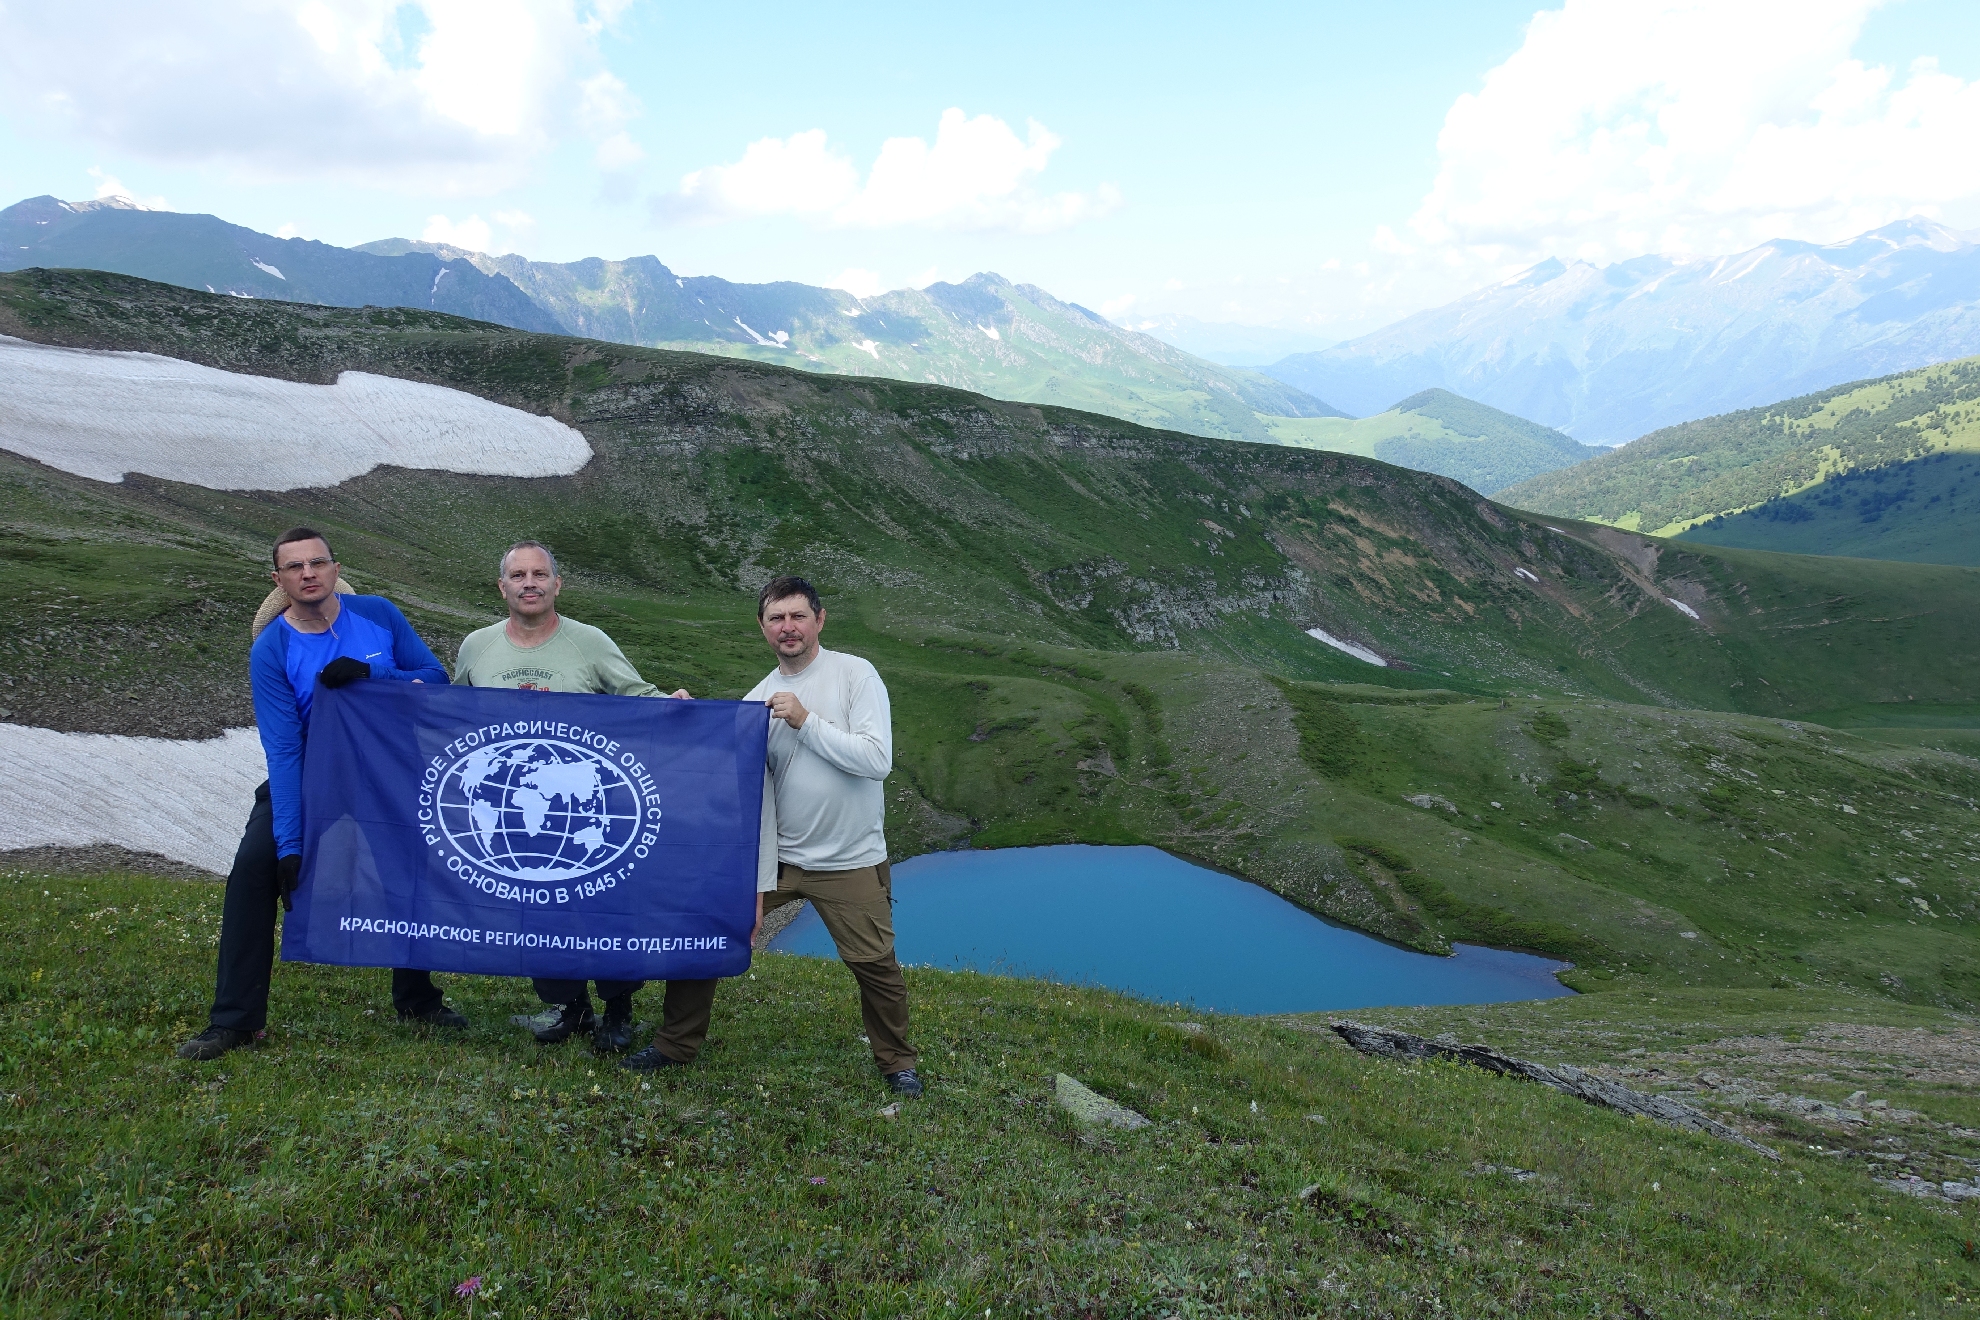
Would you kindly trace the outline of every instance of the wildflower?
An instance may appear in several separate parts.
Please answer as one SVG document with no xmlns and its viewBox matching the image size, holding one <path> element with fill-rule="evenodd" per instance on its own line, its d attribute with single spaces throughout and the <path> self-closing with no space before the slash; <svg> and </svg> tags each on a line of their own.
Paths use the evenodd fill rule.
<svg viewBox="0 0 1980 1320">
<path fill-rule="evenodd" d="M 471 1276 L 455 1286 L 454 1290 L 457 1297 L 467 1298 L 472 1297 L 481 1290 L 483 1282 L 483 1276 Z"/>
<path fill-rule="evenodd" d="M 808 1182 L 813 1185 L 822 1185 L 826 1183 L 827 1179 L 822 1176 L 813 1176 L 808 1179 Z"/>
</svg>

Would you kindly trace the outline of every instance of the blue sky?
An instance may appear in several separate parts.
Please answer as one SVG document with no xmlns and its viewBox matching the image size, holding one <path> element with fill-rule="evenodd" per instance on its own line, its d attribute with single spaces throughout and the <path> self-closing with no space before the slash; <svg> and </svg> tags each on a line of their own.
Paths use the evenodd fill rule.
<svg viewBox="0 0 1980 1320">
<path fill-rule="evenodd" d="M 616 0 L 299 0 L 288 2 L 173 6 L 105 4 L 0 8 L 0 200 L 122 192 L 145 201 L 344 245 L 392 235 L 437 237 L 552 260 L 654 253 L 682 273 L 843 284 L 862 292 L 994 269 L 1135 323 L 1179 316 L 1271 326 L 1321 342 L 1366 330 L 1552 255 L 1606 262 L 1650 250 L 1727 251 L 1780 235 L 1828 242 L 1909 213 L 1980 229 L 1980 7 L 1969 0 L 1581 0 L 1429 4 L 745 7 Z"/>
</svg>

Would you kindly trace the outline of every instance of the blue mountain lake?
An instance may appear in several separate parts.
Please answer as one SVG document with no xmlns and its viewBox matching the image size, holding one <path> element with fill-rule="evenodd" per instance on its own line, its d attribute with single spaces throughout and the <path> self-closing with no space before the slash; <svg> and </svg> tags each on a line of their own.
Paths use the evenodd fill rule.
<svg viewBox="0 0 1980 1320">
<path fill-rule="evenodd" d="M 892 868 L 898 955 L 904 963 L 1103 986 L 1152 1000 L 1240 1014 L 1353 1009 L 1372 1006 L 1484 1003 L 1570 995 L 1553 974 L 1569 964 L 1523 954 L 1461 944 L 1452 958 L 1411 952 L 1316 917 L 1257 885 L 1180 860 L 1152 847 L 1061 846 L 929 853 Z M 775 951 L 835 958 L 834 945 L 815 911 L 808 906 L 769 946 Z"/>
</svg>

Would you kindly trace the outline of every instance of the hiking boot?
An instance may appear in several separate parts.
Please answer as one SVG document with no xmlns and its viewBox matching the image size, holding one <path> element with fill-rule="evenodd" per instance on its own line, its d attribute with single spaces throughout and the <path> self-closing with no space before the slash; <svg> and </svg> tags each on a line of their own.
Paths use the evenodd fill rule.
<svg viewBox="0 0 1980 1320">
<path fill-rule="evenodd" d="M 534 1016 L 515 1019 L 520 1023 L 528 1027 L 539 1044 L 549 1045 L 561 1043 L 576 1034 L 592 1032 L 596 1026 L 596 1019 L 592 1005 L 588 997 L 560 1006 L 553 1006 Z"/>
<path fill-rule="evenodd" d="M 687 1065 L 659 1051 L 657 1046 L 649 1045 L 621 1060 L 620 1066 L 625 1069 L 637 1072 L 654 1072 L 670 1067 Z"/>
<path fill-rule="evenodd" d="M 210 1025 L 207 1030 L 181 1044 L 176 1051 L 177 1058 L 196 1061 L 211 1061 L 234 1049 L 251 1045 L 261 1033 Z"/>
<path fill-rule="evenodd" d="M 911 1068 L 884 1075 L 885 1081 L 892 1092 L 911 1098 L 920 1097 L 923 1093 L 923 1085 L 914 1069 Z"/>
<path fill-rule="evenodd" d="M 632 994 L 630 992 L 607 999 L 603 1017 L 599 1020 L 593 1034 L 592 1043 L 594 1051 L 600 1055 L 622 1053 L 631 1046 L 634 1032 L 632 1013 Z"/>
<path fill-rule="evenodd" d="M 430 1009 L 414 1012 L 401 1011 L 397 1016 L 401 1023 L 423 1025 L 450 1030 L 465 1031 L 470 1024 L 464 1015 L 443 1003 Z"/>
</svg>

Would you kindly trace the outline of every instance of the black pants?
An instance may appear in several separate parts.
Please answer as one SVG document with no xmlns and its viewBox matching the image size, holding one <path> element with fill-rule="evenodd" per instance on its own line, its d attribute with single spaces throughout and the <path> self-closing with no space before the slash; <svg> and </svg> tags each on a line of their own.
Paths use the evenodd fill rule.
<svg viewBox="0 0 1980 1320">
<path fill-rule="evenodd" d="M 259 788 L 226 886 L 211 1026 L 258 1032 L 266 1026 L 279 900 L 276 875 L 277 858 L 269 786 L 265 781 Z M 392 996 L 394 1007 L 402 1014 L 423 1014 L 443 1005 L 442 995 L 425 970 L 393 969 Z"/>
<path fill-rule="evenodd" d="M 545 1004 L 560 1005 L 574 1003 L 587 996 L 587 980 L 542 978 L 532 978 L 533 988 Z M 599 980 L 595 982 L 599 997 L 607 1000 L 638 991 L 645 985 L 645 981 Z"/>
</svg>

